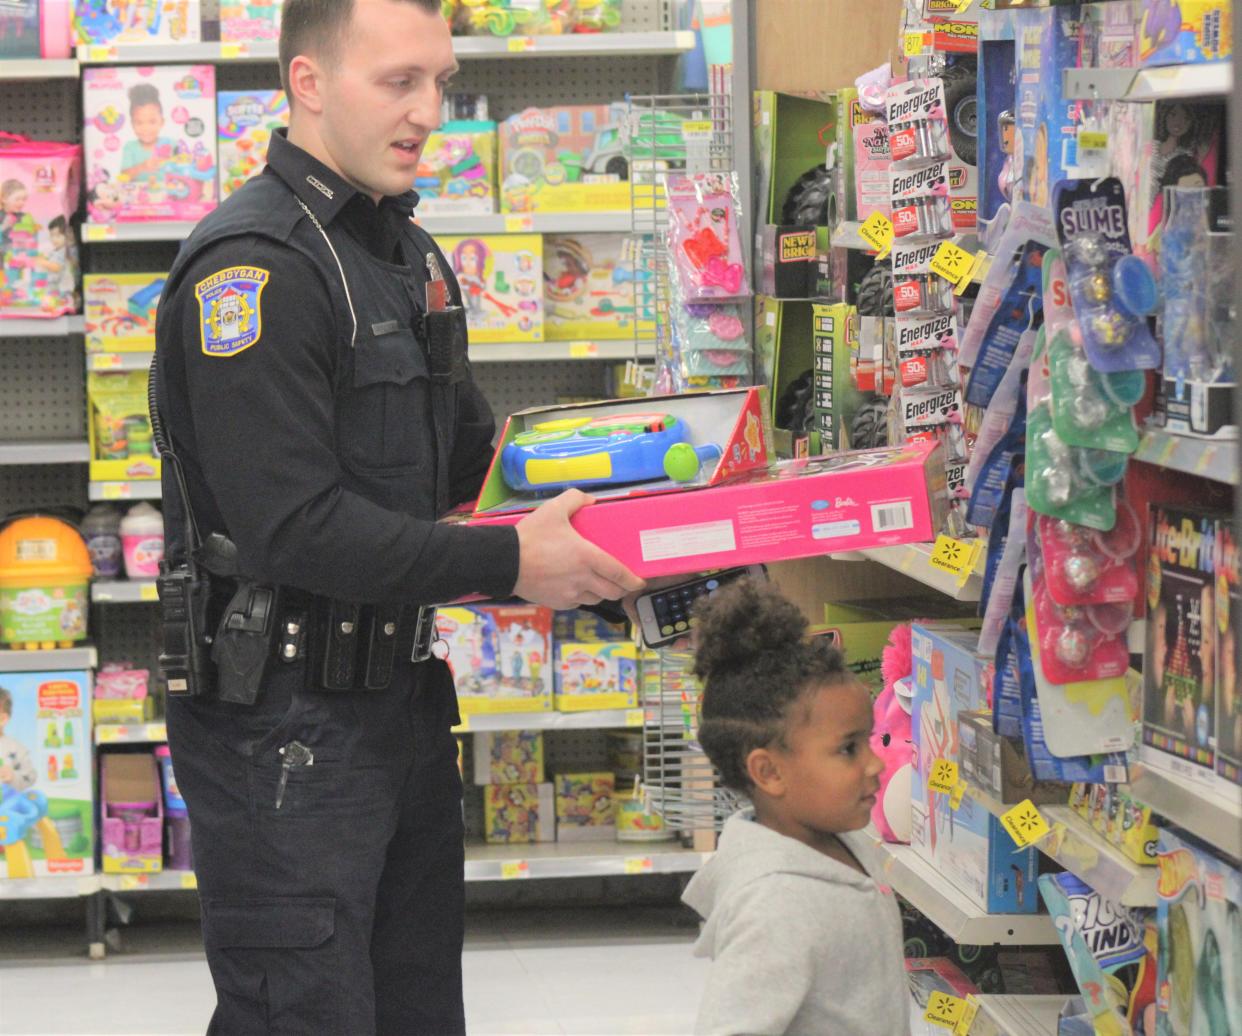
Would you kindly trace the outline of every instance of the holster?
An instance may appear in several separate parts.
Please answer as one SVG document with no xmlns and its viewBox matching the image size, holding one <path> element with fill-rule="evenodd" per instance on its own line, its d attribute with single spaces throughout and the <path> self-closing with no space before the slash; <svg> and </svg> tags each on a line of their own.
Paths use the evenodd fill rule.
<svg viewBox="0 0 1242 1036">
<path fill-rule="evenodd" d="M 220 700 L 245 705 L 253 704 L 257 699 L 273 655 L 273 639 L 280 608 L 279 588 L 241 581 L 221 616 L 212 648 L 212 659 L 216 667 L 217 678 L 216 695 Z"/>
</svg>

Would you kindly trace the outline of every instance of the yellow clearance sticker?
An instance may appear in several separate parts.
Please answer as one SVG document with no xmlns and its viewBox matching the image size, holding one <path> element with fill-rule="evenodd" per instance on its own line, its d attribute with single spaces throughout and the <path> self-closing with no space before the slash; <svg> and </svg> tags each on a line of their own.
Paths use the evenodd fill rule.
<svg viewBox="0 0 1242 1036">
<path fill-rule="evenodd" d="M 928 779 L 928 788 L 933 791 L 951 795 L 958 780 L 958 767 L 956 763 L 950 760 L 942 759 L 936 759 L 933 764 Z"/>
<path fill-rule="evenodd" d="M 1049 833 L 1051 827 L 1031 801 L 1027 799 L 1000 816 L 1002 824 L 1020 848 L 1033 844 Z"/>
<path fill-rule="evenodd" d="M 966 1007 L 966 1001 L 939 991 L 933 991 L 929 997 L 925 1020 L 935 1025 L 951 1030 L 956 1028 Z"/>
<path fill-rule="evenodd" d="M 197 283 L 194 293 L 199 302 L 201 346 L 203 354 L 210 357 L 232 357 L 244 351 L 259 341 L 262 331 L 261 294 L 271 276 L 269 270 L 251 266 L 235 266 L 224 269 Z"/>
<path fill-rule="evenodd" d="M 891 220 L 879 212 L 875 212 L 860 225 L 859 234 L 862 240 L 877 251 L 877 258 L 884 258 L 891 249 L 894 238 L 894 228 Z"/>
</svg>

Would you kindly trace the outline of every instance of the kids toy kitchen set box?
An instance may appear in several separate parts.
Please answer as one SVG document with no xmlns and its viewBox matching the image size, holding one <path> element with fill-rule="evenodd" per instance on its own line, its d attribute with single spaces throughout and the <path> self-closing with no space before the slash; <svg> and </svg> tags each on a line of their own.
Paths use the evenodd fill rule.
<svg viewBox="0 0 1242 1036">
<path fill-rule="evenodd" d="M 571 520 L 577 531 L 645 578 L 934 539 L 945 511 L 944 468 L 940 448 L 931 444 L 900 446 L 773 463 L 772 436 L 763 388 L 733 390 L 530 409 L 508 419 L 473 515 L 454 518 L 477 524 L 513 524 L 545 499 L 567 488 L 580 488 L 594 496 L 598 505 L 580 509 Z"/>
</svg>

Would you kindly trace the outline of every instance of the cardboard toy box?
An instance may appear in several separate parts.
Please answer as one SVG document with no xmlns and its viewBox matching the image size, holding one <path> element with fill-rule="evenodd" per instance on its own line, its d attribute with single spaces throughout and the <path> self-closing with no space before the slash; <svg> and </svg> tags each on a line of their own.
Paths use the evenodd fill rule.
<svg viewBox="0 0 1242 1036">
<path fill-rule="evenodd" d="M 279 0 L 247 0 L 241 3 L 230 0 L 219 0 L 220 40 L 229 43 L 242 43 L 254 41 L 274 41 L 279 39 L 283 2 Z"/>
<path fill-rule="evenodd" d="M 1158 1036 L 1224 1036 L 1242 1032 L 1242 970 L 1237 965 L 1242 956 L 1242 924 L 1239 920 L 1239 905 L 1242 901 L 1242 872 L 1186 837 L 1161 829 L 1159 837 L 1157 918 L 1160 950 L 1156 1000 Z"/>
<path fill-rule="evenodd" d="M 459 284 L 466 313 L 470 340 L 481 343 L 536 342 L 544 339 L 543 266 L 543 237 L 537 234 L 466 237 L 441 236 L 436 240 L 451 263 Z"/>
<path fill-rule="evenodd" d="M 612 840 L 616 833 L 614 805 L 615 793 L 615 778 L 613 773 L 586 773 L 558 774 L 555 778 L 557 841 Z"/>
<path fill-rule="evenodd" d="M 217 205 L 215 68 L 209 64 L 148 67 L 93 67 L 82 70 L 85 118 L 84 141 L 88 219 L 94 223 L 162 221 L 197 221 Z"/>
<path fill-rule="evenodd" d="M 839 220 L 844 221 L 861 221 L 873 211 L 889 212 L 889 193 L 887 132 L 882 114 L 866 111 L 859 102 L 857 88 L 850 87 L 838 91 L 836 95 L 836 149 L 834 171 L 834 194 L 840 201 Z"/>
<path fill-rule="evenodd" d="M 981 908 L 990 913 L 1035 913 L 1039 899 L 1036 884 L 1038 851 L 1032 847 L 1020 850 L 996 817 L 967 795 L 956 810 L 951 809 L 949 795 L 929 789 L 927 781 L 937 760 L 946 760 L 964 766 L 958 735 L 958 715 L 983 708 L 988 705 L 992 663 L 975 653 L 978 634 L 915 624 L 912 641 L 915 689 L 912 723 L 917 773 L 912 783 L 912 845 L 917 853 Z"/>
<path fill-rule="evenodd" d="M 570 641 L 583 642 L 620 641 L 629 639 L 625 623 L 616 624 L 608 622 L 601 616 L 585 609 L 575 609 L 555 612 L 553 630 L 554 642 Z"/>
<path fill-rule="evenodd" d="M 1064 804 L 1070 792 L 1070 784 L 1065 782 L 1036 780 L 1027 761 L 1021 740 L 1004 737 L 994 731 L 992 713 L 985 709 L 959 713 L 958 722 L 961 778 L 1001 804 L 1015 805 L 1029 798 L 1033 804 Z"/>
<path fill-rule="evenodd" d="M 16 880 L 68 874 L 94 873 L 94 843 L 93 762 L 89 716 L 91 674 L 87 671 L 0 673 L 0 766 L 12 771 L 6 781 L 0 781 L 0 879 Z"/>
<path fill-rule="evenodd" d="M 530 784 L 541 784 L 545 778 L 543 737 L 539 731 L 477 732 L 473 738 L 473 774 L 475 785 Z"/>
<path fill-rule="evenodd" d="M 201 0 L 147 0 L 138 4 L 130 0 L 76 0 L 73 19 L 75 42 L 80 45 L 128 45 L 137 44 L 158 45 L 198 43 L 201 37 Z"/>
<path fill-rule="evenodd" d="M 529 108 L 506 119 L 499 127 L 500 151 L 501 211 L 508 212 L 560 211 L 567 212 L 628 210 L 630 206 L 629 163 L 622 145 L 621 127 L 626 116 L 624 104 Z"/>
<path fill-rule="evenodd" d="M 584 234 L 580 235 L 546 235 L 544 239 L 543 272 L 545 324 L 545 338 L 550 341 L 630 339 L 634 337 L 636 317 L 650 325 L 651 313 L 637 314 L 635 284 L 650 277 L 649 271 L 638 269 L 636 240 L 624 234 Z"/>
<path fill-rule="evenodd" d="M 152 754 L 105 754 L 101 760 L 101 859 L 104 873 L 153 873 L 163 869 L 163 799 L 157 762 Z"/>
<path fill-rule="evenodd" d="M 555 841 L 555 803 L 554 788 L 551 783 L 527 784 L 493 785 L 484 788 L 485 840 L 490 844 L 518 844 Z"/>
<path fill-rule="evenodd" d="M 437 617 L 437 630 L 449 647 L 448 662 L 455 677 L 459 710 L 463 714 L 552 711 L 551 611 L 533 605 L 472 605 L 440 608 Z"/>
<path fill-rule="evenodd" d="M 161 465 L 154 448 L 148 412 L 146 371 L 92 372 L 87 374 L 88 434 L 91 458 L 89 468 L 90 479 L 98 481 L 125 480 L 156 480 L 160 478 Z"/>
<path fill-rule="evenodd" d="M 217 98 L 219 196 L 222 201 L 264 168 L 268 149 L 273 132 L 289 125 L 289 106 L 284 90 L 221 91 Z"/>
<path fill-rule="evenodd" d="M 783 210 L 792 188 L 804 177 L 825 163 L 825 152 L 833 144 L 837 116 L 833 93 L 804 96 L 761 90 L 754 93 L 753 106 L 755 153 L 758 183 L 755 196 L 757 226 L 784 222 Z M 837 195 L 829 193 L 829 206 L 835 208 Z"/>
<path fill-rule="evenodd" d="M 146 352 L 154 350 L 155 319 L 158 302 L 166 280 L 165 273 L 111 273 L 84 275 L 83 282 L 87 352 Z"/>
<path fill-rule="evenodd" d="M 803 299 L 813 297 L 815 293 L 817 270 L 817 236 L 815 227 L 791 225 L 768 225 L 760 228 L 759 237 L 761 264 L 761 291 L 766 295 L 784 299 Z"/>
<path fill-rule="evenodd" d="M 1239 550 L 1231 519 L 1217 521 L 1215 548 L 1215 632 L 1216 654 L 1215 672 L 1216 684 L 1216 766 L 1218 774 L 1226 780 L 1235 784 L 1242 784 L 1242 691 L 1237 678 L 1237 661 L 1238 657 L 1237 628 L 1242 609 L 1242 596 L 1239 589 Z"/>
<path fill-rule="evenodd" d="M 497 130 L 495 122 L 479 120 L 455 120 L 443 123 L 441 128 L 427 137 L 414 184 L 419 195 L 418 216 L 490 214 L 496 212 L 496 172 Z"/>
<path fill-rule="evenodd" d="M 554 703 L 557 710 L 564 712 L 633 708 L 637 706 L 638 684 L 638 650 L 635 644 L 618 642 L 604 643 L 557 641 L 556 646 L 556 666 Z"/>
<path fill-rule="evenodd" d="M 850 377 L 851 358 L 858 352 L 859 319 L 855 306 L 837 303 L 829 305 L 813 304 L 814 391 L 815 420 L 822 451 L 828 453 L 847 448 L 850 426 L 863 398 Z"/>
<path fill-rule="evenodd" d="M 1142 66 L 1204 63 L 1229 60 L 1232 54 L 1232 0 L 1141 0 L 1139 27 L 1139 59 Z"/>
</svg>

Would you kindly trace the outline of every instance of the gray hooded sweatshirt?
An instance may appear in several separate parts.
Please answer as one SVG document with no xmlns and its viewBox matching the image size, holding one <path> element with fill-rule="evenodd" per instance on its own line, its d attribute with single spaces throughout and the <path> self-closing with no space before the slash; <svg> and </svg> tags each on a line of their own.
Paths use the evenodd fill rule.
<svg viewBox="0 0 1242 1036">
<path fill-rule="evenodd" d="M 706 922 L 694 953 L 713 960 L 695 1029 L 700 1036 L 908 1036 L 910 1006 L 903 961 L 903 940 L 899 910 L 892 892 L 864 874 L 755 821 L 753 810 L 745 810 L 726 821 L 717 852 L 687 886 L 683 898 Z M 849 846 L 850 834 L 840 838 Z"/>
</svg>

